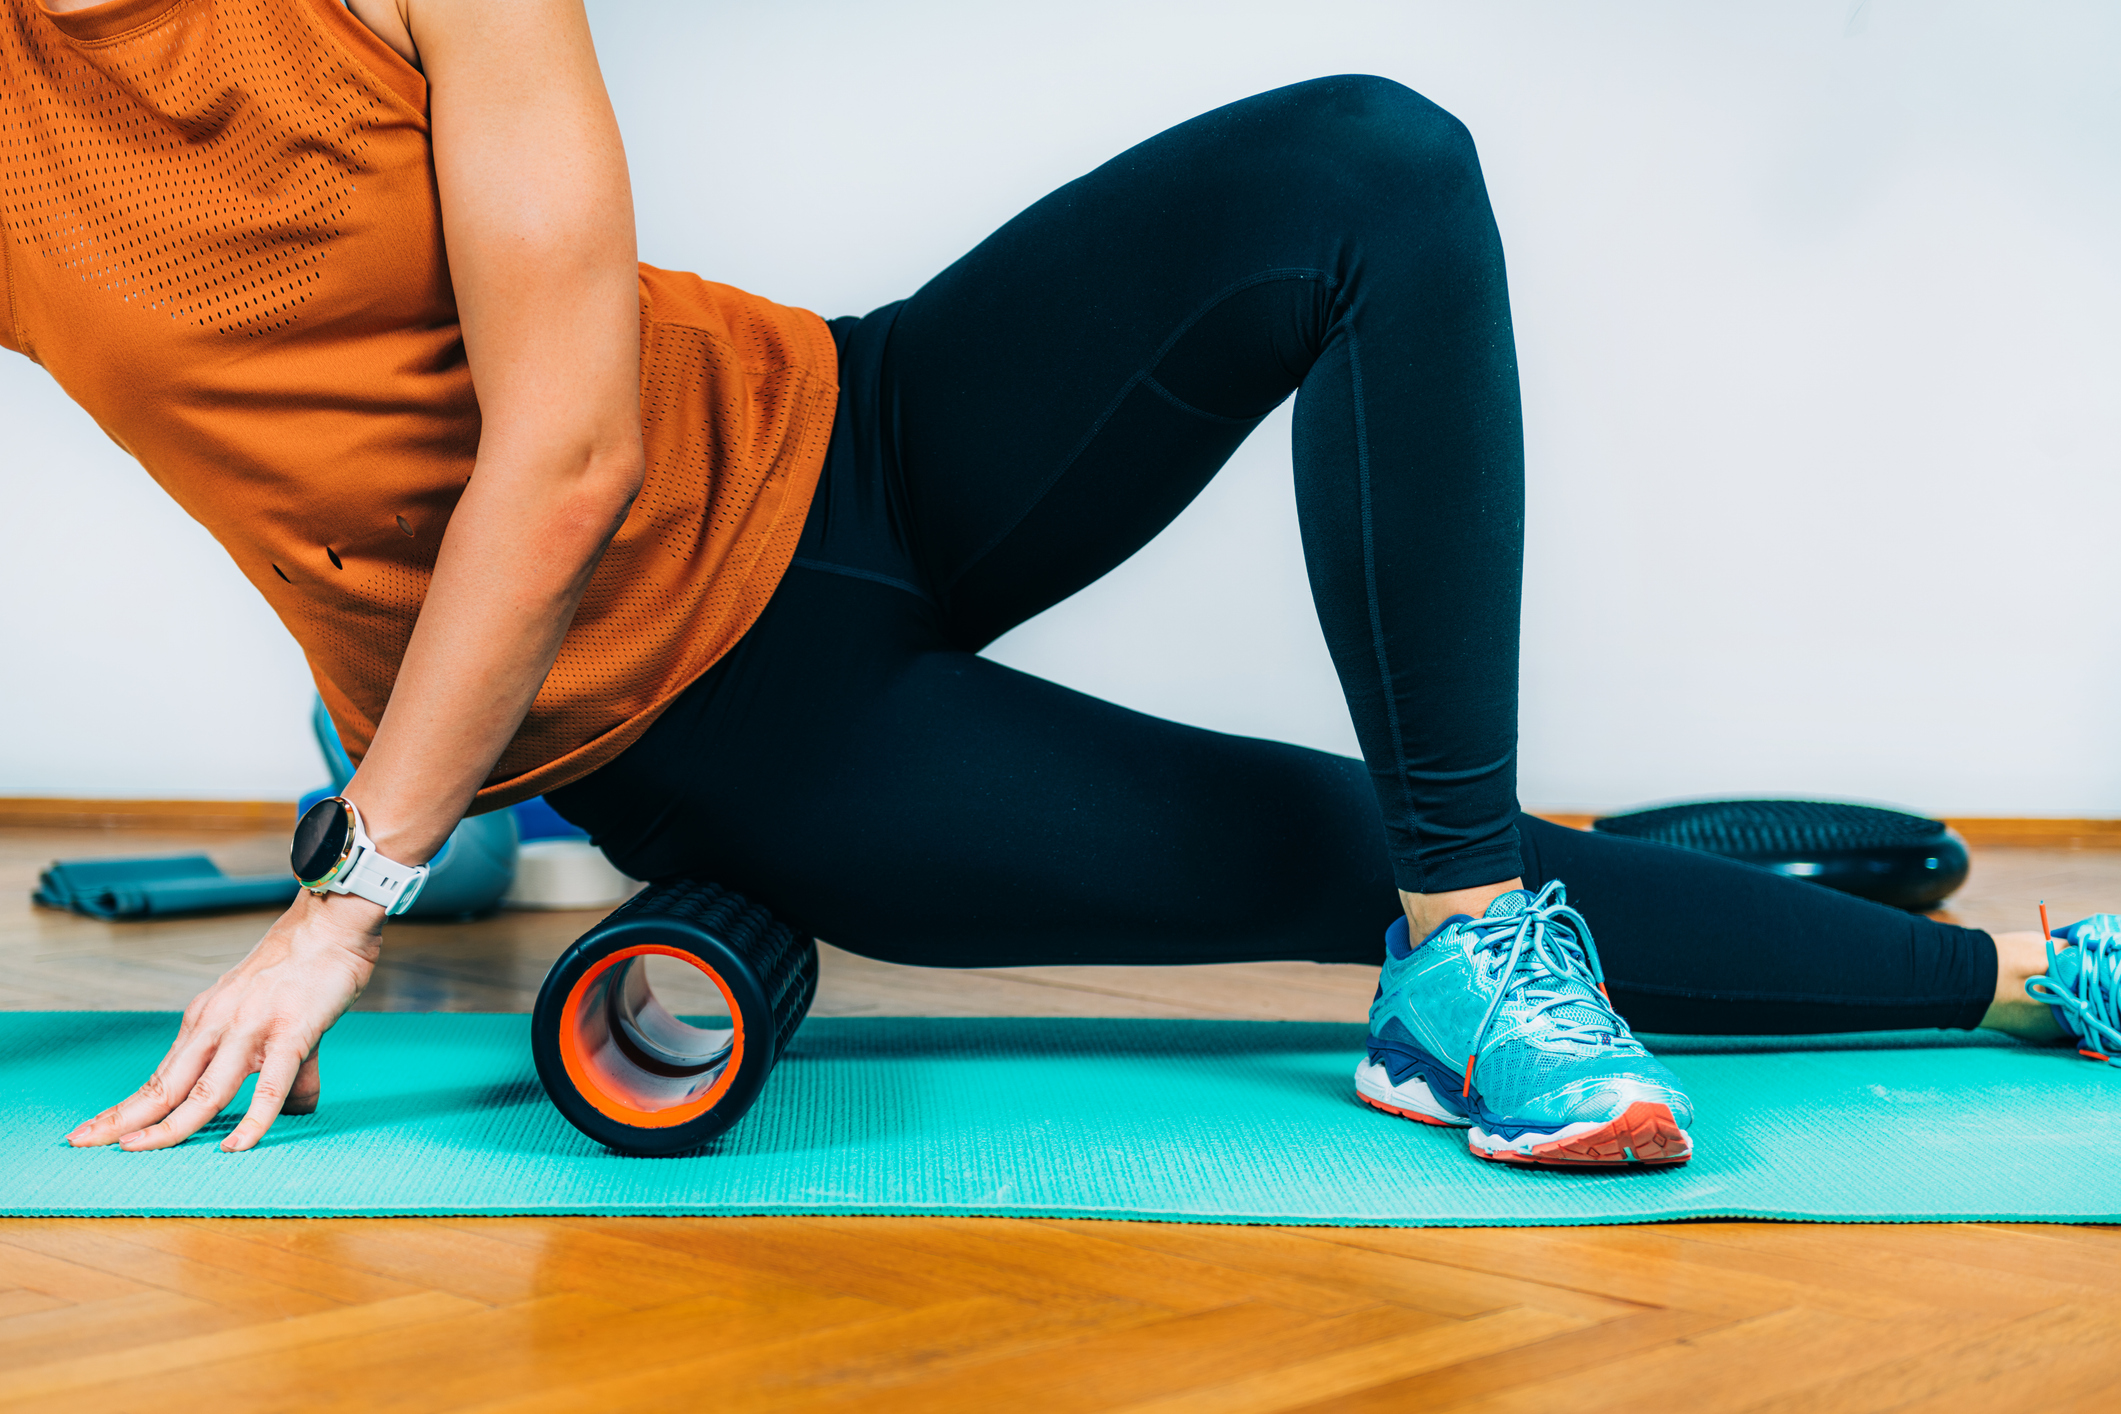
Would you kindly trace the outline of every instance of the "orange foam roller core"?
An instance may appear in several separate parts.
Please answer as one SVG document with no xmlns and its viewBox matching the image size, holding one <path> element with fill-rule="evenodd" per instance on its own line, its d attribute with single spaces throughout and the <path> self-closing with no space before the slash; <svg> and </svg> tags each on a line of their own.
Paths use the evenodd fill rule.
<svg viewBox="0 0 2121 1414">
<path fill-rule="evenodd" d="M 564 1005 L 559 1046 L 567 1076 L 580 1095 L 603 1114 L 623 1124 L 644 1128 L 676 1127 L 704 1114 L 721 1099 L 740 1069 L 744 1048 L 744 1018 L 725 979 L 697 958 L 667 945 L 638 945 L 600 959 L 573 986 Z M 671 957 L 707 975 L 724 998 L 731 1022 L 727 1032 L 697 1027 L 676 1018 L 653 996 L 642 960 L 651 955 Z"/>
</svg>

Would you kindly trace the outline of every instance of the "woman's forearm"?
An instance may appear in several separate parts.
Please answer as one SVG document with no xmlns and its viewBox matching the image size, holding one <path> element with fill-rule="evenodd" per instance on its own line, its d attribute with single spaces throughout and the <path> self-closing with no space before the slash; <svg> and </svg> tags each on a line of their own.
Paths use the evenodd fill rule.
<svg viewBox="0 0 2121 1414">
<path fill-rule="evenodd" d="M 621 437 L 618 445 L 585 448 L 555 466 L 498 468 L 480 465 L 455 513 L 383 720 L 346 795 L 358 805 L 380 852 L 404 863 L 422 863 L 441 847 L 519 727 L 550 667 L 600 554 L 624 518 L 642 479 L 638 444 Z"/>
</svg>

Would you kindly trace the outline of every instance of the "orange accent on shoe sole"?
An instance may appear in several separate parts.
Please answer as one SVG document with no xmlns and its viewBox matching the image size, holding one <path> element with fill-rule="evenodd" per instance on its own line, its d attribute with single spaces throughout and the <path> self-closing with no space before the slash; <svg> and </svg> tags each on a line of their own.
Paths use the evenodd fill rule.
<svg viewBox="0 0 2121 1414">
<path fill-rule="evenodd" d="M 1429 1115 L 1380 1102 L 1358 1091 L 1356 1096 L 1361 1102 L 1381 1111 L 1433 1126 L 1453 1128 L 1459 1127 L 1448 1122 Z"/>
<path fill-rule="evenodd" d="M 1469 1152 L 1491 1161 L 1529 1165 L 1570 1166 L 1657 1166 L 1684 1163 L 1691 1157 L 1691 1143 L 1667 1106 L 1652 1102 L 1637 1102 L 1619 1117 L 1596 1130 L 1534 1146 L 1528 1153 L 1507 1149 L 1489 1153 L 1469 1144 Z"/>
<path fill-rule="evenodd" d="M 2110 1061 L 2111 1057 L 2106 1054 L 2086 1049 L 2080 1048 L 2078 1053 L 2081 1057 L 2098 1061 Z"/>
</svg>

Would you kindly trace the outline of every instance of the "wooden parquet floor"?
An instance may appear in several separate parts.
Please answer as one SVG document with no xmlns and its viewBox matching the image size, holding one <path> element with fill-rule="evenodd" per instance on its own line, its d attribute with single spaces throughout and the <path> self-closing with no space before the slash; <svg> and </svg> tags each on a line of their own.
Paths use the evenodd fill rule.
<svg viewBox="0 0 2121 1414">
<path fill-rule="evenodd" d="M 1487 1410 L 1941 1411 L 2121 1409 L 2121 1230 L 2024 1225 L 1869 1226 L 1697 1223 L 1625 1228 L 1387 1230 L 950 1219 L 14 1219 L 0 1223 L 0 1410 L 560 1410 L 761 1409 L 1163 1411 Z M 204 848 L 232 871 L 276 867 L 280 836 L 159 836 L 130 831 L 0 830 L 0 1007 L 176 1008 L 256 938 L 257 916 L 114 926 L 28 908 L 34 870 L 54 857 Z M 1293 963 L 1194 969 L 1016 969 L 954 974 L 890 967 L 828 952 L 820 1013 L 1360 1017 L 1374 973 Z M 399 930 L 364 1008 L 526 1010 L 547 962 L 592 920 L 554 913 Z M 2064 918 L 2121 902 L 2121 852 L 1984 850 L 1956 915 L 1979 926 L 2020 927 L 2035 896 Z"/>
</svg>

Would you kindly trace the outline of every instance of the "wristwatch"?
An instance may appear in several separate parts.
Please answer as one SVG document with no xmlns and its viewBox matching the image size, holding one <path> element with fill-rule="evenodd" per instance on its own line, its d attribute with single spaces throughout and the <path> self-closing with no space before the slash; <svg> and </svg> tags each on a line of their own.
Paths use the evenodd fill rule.
<svg viewBox="0 0 2121 1414">
<path fill-rule="evenodd" d="M 351 801 L 334 795 L 318 802 L 302 815 L 296 826 L 291 852 L 291 869 L 302 887 L 319 896 L 329 893 L 352 894 L 386 907 L 386 917 L 401 914 L 414 902 L 430 872 L 429 865 L 407 866 L 380 855 L 364 828 L 359 811 Z"/>
</svg>

